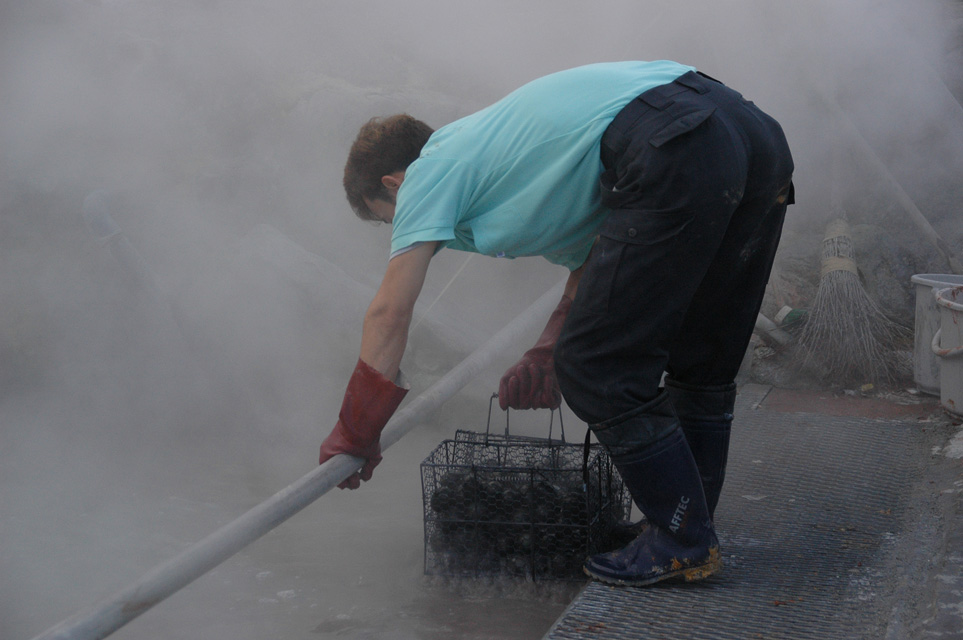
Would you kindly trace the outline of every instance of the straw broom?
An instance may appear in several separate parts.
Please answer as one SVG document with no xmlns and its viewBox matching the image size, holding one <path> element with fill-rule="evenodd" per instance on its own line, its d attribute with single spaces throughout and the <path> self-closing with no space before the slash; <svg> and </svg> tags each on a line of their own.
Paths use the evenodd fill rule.
<svg viewBox="0 0 963 640">
<path fill-rule="evenodd" d="M 813 371 L 825 380 L 841 384 L 895 382 L 899 377 L 900 363 L 895 350 L 907 341 L 909 334 L 907 329 L 889 319 L 863 288 L 858 272 L 854 248 L 848 224 L 843 219 L 836 219 L 828 225 L 822 245 L 822 262 L 820 283 L 806 322 L 798 338 L 803 367 Z"/>
</svg>

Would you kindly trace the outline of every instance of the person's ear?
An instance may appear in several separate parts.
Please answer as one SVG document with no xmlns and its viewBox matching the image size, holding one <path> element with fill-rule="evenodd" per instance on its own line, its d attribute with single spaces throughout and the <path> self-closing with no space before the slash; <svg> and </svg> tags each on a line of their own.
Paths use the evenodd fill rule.
<svg viewBox="0 0 963 640">
<path fill-rule="evenodd" d="M 395 194 L 401 185 L 404 179 L 404 172 L 399 171 L 388 175 L 382 176 L 381 181 L 384 186 L 393 194 Z"/>
</svg>

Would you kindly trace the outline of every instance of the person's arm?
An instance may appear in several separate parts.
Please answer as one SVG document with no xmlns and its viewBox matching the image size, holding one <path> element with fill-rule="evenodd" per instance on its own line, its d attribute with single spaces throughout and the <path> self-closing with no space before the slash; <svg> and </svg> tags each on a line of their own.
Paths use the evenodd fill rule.
<svg viewBox="0 0 963 640">
<path fill-rule="evenodd" d="M 555 374 L 553 352 L 574 299 L 584 270 L 584 264 L 569 274 L 562 297 L 535 345 L 525 353 L 519 361 L 507 370 L 500 381 L 498 394 L 500 407 L 504 410 L 508 408 L 521 409 L 557 408 L 562 401 Z"/>
<path fill-rule="evenodd" d="M 585 264 L 575 270 L 570 272 L 564 289 L 563 296 L 568 298 L 574 301 L 574 299 L 578 289 L 579 283 L 584 272 Z"/>
<path fill-rule="evenodd" d="M 370 480 L 374 467 L 381 461 L 380 436 L 382 430 L 407 393 L 407 388 L 399 385 L 399 367 L 407 342 L 407 334 L 414 306 L 423 285 L 428 265 L 438 244 L 432 242 L 421 245 L 390 260 L 381 285 L 366 314 L 363 327 L 361 353 L 344 396 L 338 422 L 321 446 L 319 461 L 321 465 L 335 455 L 346 454 L 366 459 L 363 468 L 338 485 L 342 488 L 358 489 L 362 480 Z"/>
<path fill-rule="evenodd" d="M 429 263 L 437 248 L 438 242 L 427 242 L 390 260 L 380 287 L 368 309 L 364 321 L 360 357 L 366 363 L 389 379 L 394 379 L 397 375 L 407 342 L 408 331 L 416 302 L 422 288 Z"/>
</svg>

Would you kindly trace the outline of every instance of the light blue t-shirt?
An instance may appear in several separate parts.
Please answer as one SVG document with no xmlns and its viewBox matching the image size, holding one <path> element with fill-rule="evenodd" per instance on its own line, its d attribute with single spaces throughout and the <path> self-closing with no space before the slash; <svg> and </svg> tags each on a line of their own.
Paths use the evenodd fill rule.
<svg viewBox="0 0 963 640">
<path fill-rule="evenodd" d="M 600 205 L 600 140 L 609 123 L 623 107 L 642 92 L 670 82 L 694 68 L 669 61 L 598 63 L 552 74 L 526 84 L 493 105 L 439 129 L 430 138 L 416 161 L 409 165 L 397 197 L 391 244 L 392 254 L 419 242 L 439 241 L 446 247 L 500 257 L 543 256 L 552 262 L 575 270 L 585 261 L 606 211 Z"/>
</svg>

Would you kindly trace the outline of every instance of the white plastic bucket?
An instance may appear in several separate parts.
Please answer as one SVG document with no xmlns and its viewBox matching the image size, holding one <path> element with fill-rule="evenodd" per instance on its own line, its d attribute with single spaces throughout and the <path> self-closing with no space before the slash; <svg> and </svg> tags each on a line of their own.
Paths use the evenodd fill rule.
<svg viewBox="0 0 963 640">
<path fill-rule="evenodd" d="M 936 396 L 940 395 L 940 362 L 931 349 L 933 337 L 940 326 L 940 312 L 936 302 L 936 293 L 943 288 L 954 286 L 963 285 L 963 275 L 947 274 L 920 274 L 912 276 L 911 281 L 915 286 L 916 296 L 915 316 L 914 365 L 914 381 L 921 392 Z"/>
<path fill-rule="evenodd" d="M 936 294 L 936 303 L 940 310 L 941 322 L 932 342 L 932 351 L 940 362 L 941 403 L 945 410 L 955 415 L 963 416 L 963 286 L 940 289 Z"/>
</svg>

